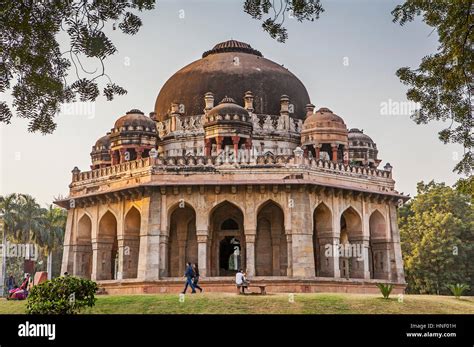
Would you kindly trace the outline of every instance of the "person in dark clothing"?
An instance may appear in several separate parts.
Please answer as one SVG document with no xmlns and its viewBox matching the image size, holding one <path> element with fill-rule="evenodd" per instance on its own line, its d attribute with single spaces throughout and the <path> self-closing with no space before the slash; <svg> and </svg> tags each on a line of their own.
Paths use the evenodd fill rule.
<svg viewBox="0 0 474 347">
<path fill-rule="evenodd" d="M 197 264 L 192 264 L 193 269 L 194 273 L 193 283 L 195 288 L 199 289 L 201 293 L 203 290 L 198 284 L 200 276 L 199 271 Z"/>
<path fill-rule="evenodd" d="M 194 284 L 193 283 L 194 273 L 191 263 L 187 262 L 186 264 L 186 268 L 184 276 L 186 279 L 186 281 L 184 289 L 182 293 L 185 294 L 187 294 L 186 293 L 188 286 L 190 286 L 192 290 L 192 294 L 196 293 Z"/>
</svg>

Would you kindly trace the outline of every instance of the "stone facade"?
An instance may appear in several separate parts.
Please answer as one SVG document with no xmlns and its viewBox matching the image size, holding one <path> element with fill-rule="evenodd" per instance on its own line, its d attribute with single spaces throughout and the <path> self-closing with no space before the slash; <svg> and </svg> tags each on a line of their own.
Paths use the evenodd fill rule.
<svg viewBox="0 0 474 347">
<path fill-rule="evenodd" d="M 351 145 L 344 120 L 325 107 L 315 112 L 312 103 L 297 108 L 306 112 L 305 116 L 294 115 L 290 91 L 277 100 L 281 112 L 277 115 L 255 113 L 254 98 L 265 99 L 249 90 L 242 95 L 243 106 L 228 96 L 215 106 L 214 94 L 210 91 L 201 96 L 205 106 L 201 115 L 186 114 L 179 103 L 171 103 L 168 115 L 146 117 L 140 110 L 132 110 L 118 120 L 110 134 L 100 139 L 92 149 L 92 171 L 73 170 L 69 197 L 56 202 L 68 210 L 62 271 L 99 281 L 112 292 L 126 288 L 130 291 L 168 291 L 183 274 L 186 262 L 197 263 L 204 281 L 223 290 L 217 283 L 230 284 L 237 269 L 242 268 L 253 281 L 265 281 L 276 290 L 299 292 L 320 288 L 353 291 L 370 288 L 372 282 L 391 282 L 403 290 L 404 278 L 396 211 L 399 204 L 408 198 L 396 192 L 390 164 L 378 170 L 377 152 L 371 151 L 370 162 L 351 160 Z M 230 42 L 203 57 L 230 53 L 249 55 L 253 50 L 244 45 Z M 162 289 L 149 289 L 152 283 Z"/>
</svg>

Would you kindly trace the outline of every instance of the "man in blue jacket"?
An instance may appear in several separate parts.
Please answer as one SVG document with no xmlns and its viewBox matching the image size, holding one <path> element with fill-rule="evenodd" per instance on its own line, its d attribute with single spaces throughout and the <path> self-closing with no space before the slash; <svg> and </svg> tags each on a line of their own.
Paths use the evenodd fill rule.
<svg viewBox="0 0 474 347">
<path fill-rule="evenodd" d="M 187 290 L 188 286 L 190 286 L 192 290 L 192 294 L 196 293 L 194 283 L 193 285 L 194 271 L 190 262 L 187 262 L 186 264 L 186 268 L 184 276 L 186 279 L 186 281 L 184 289 L 182 293 L 185 294 Z"/>
</svg>

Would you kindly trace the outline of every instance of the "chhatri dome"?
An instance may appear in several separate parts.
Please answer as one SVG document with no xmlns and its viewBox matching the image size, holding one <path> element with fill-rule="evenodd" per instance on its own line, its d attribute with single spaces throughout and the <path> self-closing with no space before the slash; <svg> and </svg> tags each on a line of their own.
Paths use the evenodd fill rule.
<svg viewBox="0 0 474 347">
<path fill-rule="evenodd" d="M 300 119 L 304 119 L 304 106 L 310 102 L 308 93 L 304 85 L 296 76 L 283 66 L 266 58 L 258 51 L 254 49 L 248 44 L 234 40 L 230 40 L 216 45 L 210 50 L 203 53 L 202 58 L 182 68 L 169 78 L 160 91 L 155 104 L 155 111 L 159 120 L 165 119 L 169 114 L 171 104 L 175 102 L 185 106 L 184 115 L 196 115 L 204 113 L 205 103 L 203 97 L 207 92 L 213 92 L 215 100 L 222 100 L 226 95 L 241 104 L 245 92 L 252 91 L 254 98 L 254 105 L 255 113 L 262 114 L 280 114 L 280 97 L 285 94 L 290 96 L 291 102 L 294 106 L 293 116 Z"/>
</svg>

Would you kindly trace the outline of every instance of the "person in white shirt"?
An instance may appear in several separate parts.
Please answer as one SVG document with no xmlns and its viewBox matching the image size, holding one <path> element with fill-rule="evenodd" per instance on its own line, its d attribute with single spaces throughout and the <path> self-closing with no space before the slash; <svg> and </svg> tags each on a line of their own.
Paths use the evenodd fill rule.
<svg viewBox="0 0 474 347">
<path fill-rule="evenodd" d="M 239 270 L 236 274 L 235 282 L 238 289 L 241 289 L 241 293 L 244 294 L 245 294 L 245 288 L 247 288 L 248 284 L 248 283 L 242 270 L 243 269 L 239 269 Z"/>
</svg>

